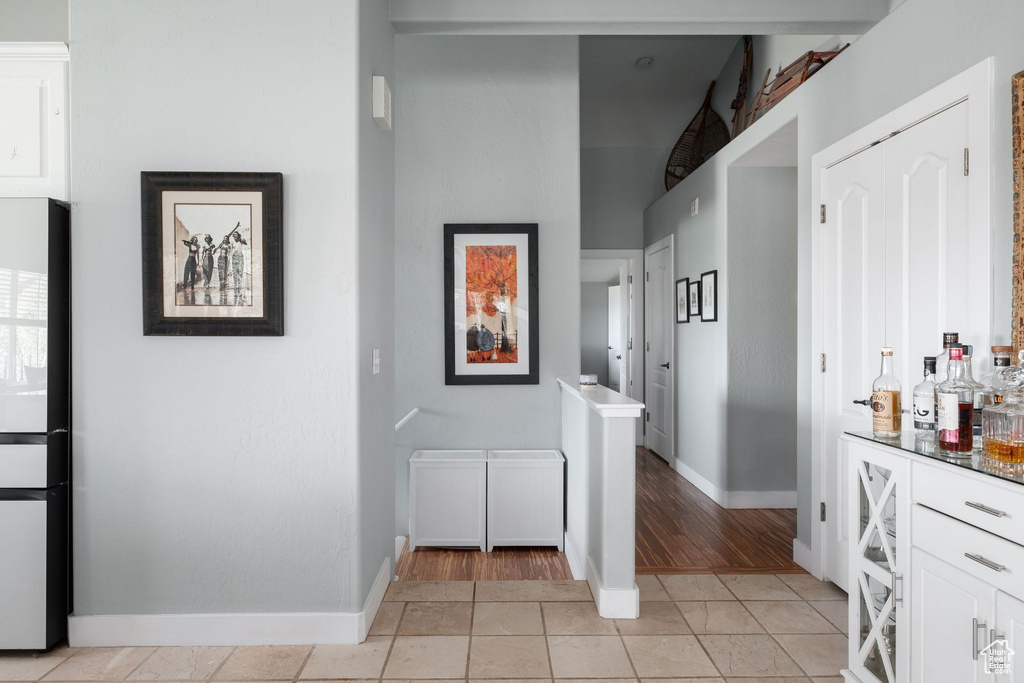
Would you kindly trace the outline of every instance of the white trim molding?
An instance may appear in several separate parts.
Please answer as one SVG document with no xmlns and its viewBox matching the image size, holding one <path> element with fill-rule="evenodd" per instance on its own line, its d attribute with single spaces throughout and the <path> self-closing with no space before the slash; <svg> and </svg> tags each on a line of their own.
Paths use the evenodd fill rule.
<svg viewBox="0 0 1024 683">
<path fill-rule="evenodd" d="M 574 580 L 586 580 L 587 576 L 583 564 L 580 559 L 579 555 L 573 544 L 571 535 L 566 531 L 564 539 L 565 547 L 565 554 Z"/>
<path fill-rule="evenodd" d="M 73 647 L 185 646 L 304 645 L 329 644 L 357 644 L 363 641 L 384 597 L 391 575 L 391 558 L 387 557 L 383 562 L 373 586 L 361 612 L 313 613 L 251 613 L 70 616 L 69 621 L 69 644 Z"/>
<path fill-rule="evenodd" d="M 604 587 L 599 574 L 593 564 L 592 558 L 588 558 L 587 567 L 587 579 L 600 616 L 607 619 L 635 619 L 639 617 L 639 603 L 640 597 L 639 590 L 635 583 L 631 589 L 627 588 L 617 589 Z"/>
<path fill-rule="evenodd" d="M 757 508 L 788 509 L 797 507 L 797 491 L 728 491 L 721 489 L 677 458 L 674 462 L 673 468 L 684 478 L 719 505 L 728 509 L 752 509 Z"/>
<path fill-rule="evenodd" d="M 0 42 L 0 61 L 30 61 L 37 62 L 50 61 L 69 62 L 69 48 L 64 42 Z"/>
<path fill-rule="evenodd" d="M 795 538 L 793 540 L 793 558 L 795 562 L 806 570 L 817 579 L 824 580 L 821 570 L 821 566 L 819 560 L 819 555 L 813 552 L 810 547 Z"/>
</svg>

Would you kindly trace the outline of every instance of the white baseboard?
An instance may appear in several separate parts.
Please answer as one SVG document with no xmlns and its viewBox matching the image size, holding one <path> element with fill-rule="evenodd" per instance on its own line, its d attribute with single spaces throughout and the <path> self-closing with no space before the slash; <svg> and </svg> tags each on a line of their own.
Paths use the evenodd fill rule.
<svg viewBox="0 0 1024 683">
<path fill-rule="evenodd" d="M 391 577 L 391 560 L 389 556 L 384 561 L 362 611 L 358 613 L 345 612 L 329 613 L 250 613 L 70 616 L 69 621 L 69 644 L 73 647 L 182 646 L 298 645 L 307 644 L 357 644 L 364 639 L 380 605 Z"/>
<path fill-rule="evenodd" d="M 731 509 L 774 508 L 781 508 L 788 509 L 797 507 L 797 491 L 727 491 L 723 490 L 678 459 L 674 459 L 674 469 L 682 476 L 710 498 L 724 508 Z"/>
<path fill-rule="evenodd" d="M 583 580 L 587 579 L 587 575 L 578 553 L 572 543 L 570 535 L 566 533 L 564 539 L 564 545 L 566 557 L 568 563 L 574 580 Z"/>
<path fill-rule="evenodd" d="M 363 609 L 359 614 L 358 635 L 357 644 L 365 641 L 369 630 L 377 614 L 393 575 L 391 557 L 386 557 L 382 563 L 370 592 L 364 604 Z"/>
<path fill-rule="evenodd" d="M 395 552 L 394 559 L 396 571 L 397 573 L 397 565 L 400 559 L 402 551 L 404 550 L 407 539 L 407 536 L 396 536 L 395 541 Z"/>
<path fill-rule="evenodd" d="M 612 589 L 603 587 L 599 574 L 588 556 L 587 567 L 587 580 L 595 600 L 596 606 L 601 617 L 608 619 L 635 619 L 639 617 L 639 590 L 635 583 L 631 589 Z"/>
<path fill-rule="evenodd" d="M 793 560 L 802 567 L 819 580 L 823 580 L 819 559 L 817 554 L 813 553 L 811 548 L 794 537 L 793 542 Z"/>
</svg>

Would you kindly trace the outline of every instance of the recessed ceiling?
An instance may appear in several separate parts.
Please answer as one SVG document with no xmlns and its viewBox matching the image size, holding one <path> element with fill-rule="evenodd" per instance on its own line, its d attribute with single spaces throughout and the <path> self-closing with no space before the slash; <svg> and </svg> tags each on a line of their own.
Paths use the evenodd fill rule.
<svg viewBox="0 0 1024 683">
<path fill-rule="evenodd" d="M 585 36 L 580 38 L 580 79 L 581 147 L 671 148 L 702 103 L 711 81 L 715 79 L 739 41 L 739 36 Z M 731 98 L 738 83 L 733 79 L 715 87 L 727 89 Z M 647 69 L 637 69 L 637 59 L 650 56 L 654 61 Z"/>
</svg>

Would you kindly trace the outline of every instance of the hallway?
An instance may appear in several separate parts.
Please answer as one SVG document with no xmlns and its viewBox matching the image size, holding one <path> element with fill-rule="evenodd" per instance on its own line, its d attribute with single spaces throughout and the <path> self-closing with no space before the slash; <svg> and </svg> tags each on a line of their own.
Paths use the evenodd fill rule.
<svg viewBox="0 0 1024 683">
<path fill-rule="evenodd" d="M 636 574 L 764 573 L 805 573 L 792 559 L 792 541 L 796 534 L 796 511 L 791 509 L 728 510 L 721 507 L 672 469 L 657 454 L 638 446 L 636 452 Z M 401 581 L 569 580 L 573 578 L 564 554 L 552 548 L 499 548 L 489 553 L 474 551 L 421 548 L 412 554 L 404 550 L 395 571 Z"/>
</svg>

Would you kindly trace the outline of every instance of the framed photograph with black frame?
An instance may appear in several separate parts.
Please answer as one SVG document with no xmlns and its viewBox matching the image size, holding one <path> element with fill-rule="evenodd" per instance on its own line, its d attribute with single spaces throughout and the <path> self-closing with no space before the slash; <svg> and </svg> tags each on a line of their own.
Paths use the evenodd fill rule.
<svg viewBox="0 0 1024 683">
<path fill-rule="evenodd" d="M 538 225 L 534 224 L 444 224 L 444 267 L 445 385 L 539 384 Z"/>
<path fill-rule="evenodd" d="M 201 336 L 283 336 L 283 260 L 282 247 L 283 177 L 281 173 L 213 172 L 141 172 L 143 315 L 144 335 Z"/>
<path fill-rule="evenodd" d="M 717 295 L 717 270 L 713 270 L 701 274 L 701 278 L 700 282 L 701 286 L 701 322 L 713 322 L 718 320 L 717 311 L 718 296 Z"/>
<path fill-rule="evenodd" d="M 676 287 L 675 291 L 676 299 L 676 323 L 689 323 L 688 292 L 689 278 L 681 278 L 675 282 Z"/>
<path fill-rule="evenodd" d="M 688 315 L 691 319 L 701 315 L 701 282 L 698 280 L 688 281 Z"/>
</svg>

